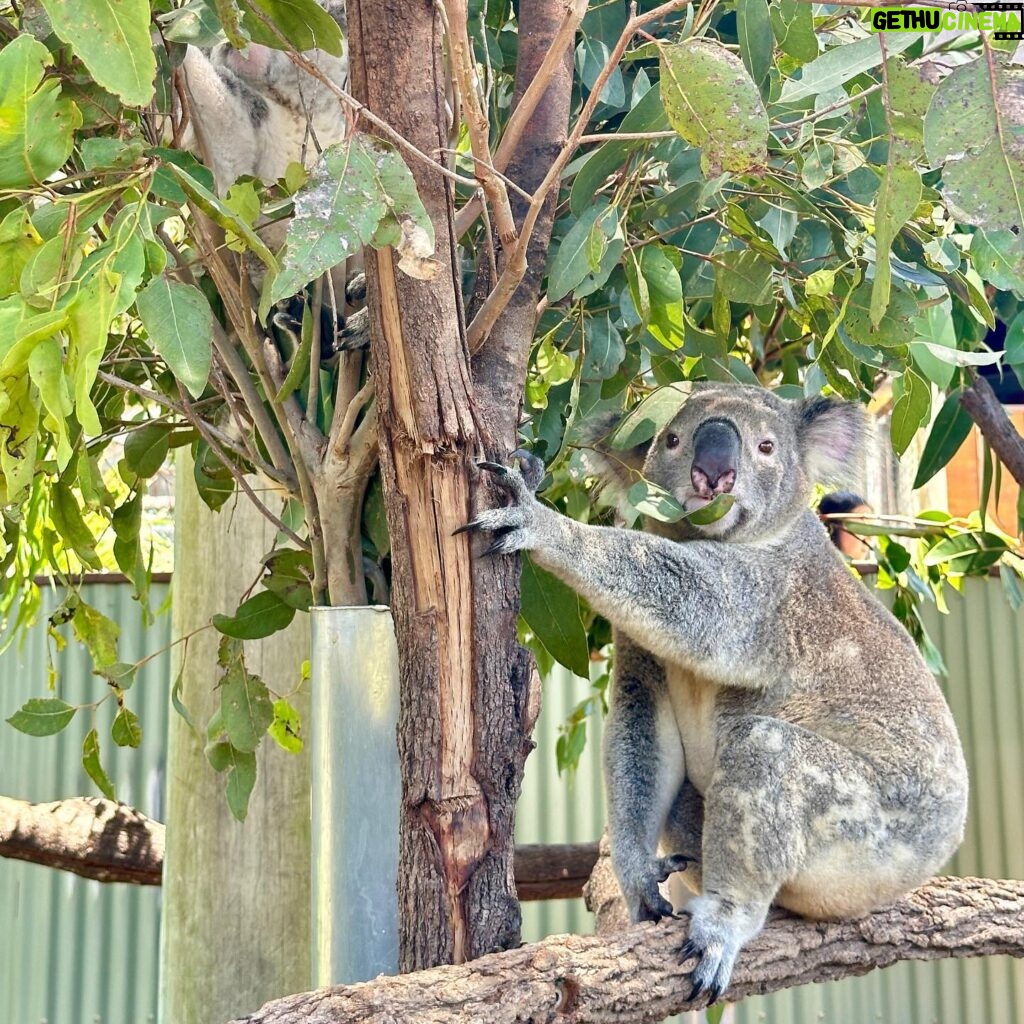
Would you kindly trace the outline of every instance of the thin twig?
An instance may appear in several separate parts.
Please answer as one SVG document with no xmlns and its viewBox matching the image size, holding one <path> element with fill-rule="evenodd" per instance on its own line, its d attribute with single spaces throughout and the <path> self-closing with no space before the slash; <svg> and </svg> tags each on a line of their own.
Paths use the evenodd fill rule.
<svg viewBox="0 0 1024 1024">
<path fill-rule="evenodd" d="M 581 136 L 579 140 L 580 145 L 618 141 L 651 141 L 678 137 L 678 133 L 670 129 L 647 132 L 625 133 L 595 133 Z"/>
<path fill-rule="evenodd" d="M 294 489 L 296 482 L 294 470 L 294 461 L 290 455 L 253 382 L 250 370 L 245 364 L 237 347 L 226 334 L 220 324 L 214 320 L 214 348 L 238 389 L 254 427 L 267 450 L 273 464 Z"/>
<path fill-rule="evenodd" d="M 504 130 L 494 156 L 493 167 L 500 172 L 504 172 L 517 148 L 525 127 L 547 89 L 558 65 L 564 57 L 566 48 L 573 43 L 576 31 L 587 8 L 586 0 L 576 0 L 567 7 L 565 16 L 535 76 L 512 112 Z M 482 207 L 482 201 L 477 193 L 456 213 L 454 227 L 455 238 L 461 237 L 477 217 Z"/>
<path fill-rule="evenodd" d="M 562 171 L 579 144 L 579 140 L 591 118 L 607 80 L 618 65 L 632 37 L 640 28 L 690 4 L 692 0 L 672 0 L 643 15 L 637 15 L 635 2 L 631 4 L 631 15 L 607 62 L 595 81 L 575 126 L 534 195 L 525 217 L 518 242 L 510 254 L 507 264 L 500 277 L 467 330 L 467 341 L 471 352 L 477 351 L 482 345 L 501 312 L 507 305 L 523 277 L 526 269 L 526 250 L 547 195 L 560 179 Z"/>
<path fill-rule="evenodd" d="M 503 246 L 512 246 L 516 241 L 516 231 L 507 187 L 495 172 L 494 161 L 490 155 L 489 122 L 480 102 L 480 96 L 476 89 L 476 61 L 469 39 L 469 9 L 464 0 L 440 0 L 447 22 L 447 37 L 453 69 L 459 84 L 459 94 L 462 99 L 475 173 L 485 196 L 493 211 Z"/>
<path fill-rule="evenodd" d="M 294 478 L 282 473 L 276 468 L 253 454 L 231 437 L 211 424 L 207 423 L 207 428 L 220 445 L 252 464 L 254 468 L 276 482 L 287 487 L 294 486 Z M 101 369 L 96 375 L 98 379 L 119 389 L 131 392 L 144 400 L 160 406 L 189 420 L 189 415 L 184 406 L 179 404 L 159 393 L 148 389 Z"/>
<path fill-rule="evenodd" d="M 322 319 L 324 275 L 321 275 L 314 284 L 310 309 L 312 330 L 309 369 L 309 381 L 306 408 L 306 416 L 314 422 L 318 422 L 319 382 L 322 342 Z"/>
<path fill-rule="evenodd" d="M 479 184 L 477 180 L 460 175 L 420 150 L 386 122 L 336 84 L 317 67 L 300 53 L 289 52 L 287 55 L 294 64 L 323 83 L 343 104 L 378 130 L 383 137 L 391 141 L 398 147 L 439 173 L 461 185 L 475 189 Z"/>
<path fill-rule="evenodd" d="M 183 385 L 177 382 L 184 415 L 200 434 L 220 461 L 228 470 L 235 481 L 253 503 L 258 511 L 279 530 L 283 532 L 292 542 L 305 549 L 310 546 L 268 508 L 258 496 L 245 478 L 245 476 L 227 455 L 209 429 L 209 425 L 202 420 L 192 409 Z"/>
</svg>

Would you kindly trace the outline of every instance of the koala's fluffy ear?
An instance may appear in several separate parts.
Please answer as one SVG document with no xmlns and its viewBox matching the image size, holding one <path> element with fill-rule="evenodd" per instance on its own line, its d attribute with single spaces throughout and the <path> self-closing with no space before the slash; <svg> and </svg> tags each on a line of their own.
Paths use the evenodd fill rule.
<svg viewBox="0 0 1024 1024">
<path fill-rule="evenodd" d="M 858 404 L 833 398 L 815 397 L 798 402 L 798 434 L 802 460 L 809 480 L 814 483 L 834 483 L 849 482 L 858 476 L 858 468 L 866 437 L 866 423 L 864 409 Z"/>
<path fill-rule="evenodd" d="M 587 423 L 574 440 L 580 447 L 581 459 L 588 473 L 598 478 L 600 492 L 609 503 L 615 504 L 639 478 L 650 446 L 651 440 L 630 449 L 613 449 L 609 442 L 611 436 L 622 421 L 622 412 L 611 412 L 595 417 Z"/>
</svg>

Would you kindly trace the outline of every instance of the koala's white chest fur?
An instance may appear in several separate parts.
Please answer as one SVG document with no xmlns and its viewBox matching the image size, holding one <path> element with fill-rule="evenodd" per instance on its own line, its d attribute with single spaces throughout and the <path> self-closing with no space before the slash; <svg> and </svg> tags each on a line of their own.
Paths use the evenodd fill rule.
<svg viewBox="0 0 1024 1024">
<path fill-rule="evenodd" d="M 678 667 L 667 667 L 667 682 L 672 706 L 684 753 L 686 776 L 702 796 L 710 784 L 714 768 L 716 749 L 716 700 L 720 687 L 711 681 Z"/>
</svg>

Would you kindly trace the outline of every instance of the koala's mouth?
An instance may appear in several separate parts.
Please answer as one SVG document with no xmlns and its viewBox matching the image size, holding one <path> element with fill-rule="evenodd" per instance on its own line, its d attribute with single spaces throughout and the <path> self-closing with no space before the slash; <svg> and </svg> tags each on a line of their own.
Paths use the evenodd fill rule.
<svg viewBox="0 0 1024 1024">
<path fill-rule="evenodd" d="M 737 500 L 729 510 L 720 518 L 711 523 L 701 525 L 693 524 L 700 533 L 710 536 L 722 536 L 740 526 L 746 519 L 746 513 L 741 504 L 740 496 L 732 492 Z M 691 490 L 677 498 L 687 513 L 695 511 L 711 503 L 717 495 L 708 497 L 700 495 Z"/>
</svg>

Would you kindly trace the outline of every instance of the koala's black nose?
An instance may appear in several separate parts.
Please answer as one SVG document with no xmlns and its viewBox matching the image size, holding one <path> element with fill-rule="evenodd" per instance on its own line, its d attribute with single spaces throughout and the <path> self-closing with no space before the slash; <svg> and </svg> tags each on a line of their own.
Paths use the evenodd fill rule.
<svg viewBox="0 0 1024 1024">
<path fill-rule="evenodd" d="M 700 425 L 694 435 L 694 451 L 691 469 L 691 482 L 700 497 L 710 498 L 717 494 L 731 491 L 734 485 L 740 450 L 740 440 L 738 432 L 732 424 L 725 420 L 707 420 Z"/>
</svg>

